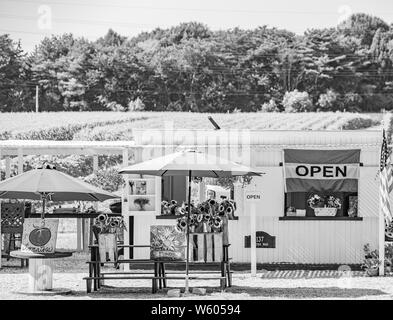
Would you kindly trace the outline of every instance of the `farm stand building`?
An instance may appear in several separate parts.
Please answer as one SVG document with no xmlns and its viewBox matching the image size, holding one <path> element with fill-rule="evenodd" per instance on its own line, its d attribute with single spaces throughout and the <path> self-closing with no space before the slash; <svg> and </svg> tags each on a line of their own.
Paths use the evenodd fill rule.
<svg viewBox="0 0 393 320">
<path fill-rule="evenodd" d="M 258 238 L 257 263 L 360 264 L 364 258 L 363 247 L 368 242 L 372 248 L 378 248 L 379 201 L 377 176 L 382 133 L 378 131 L 273 131 L 225 130 L 214 131 L 184 130 L 153 130 L 133 130 L 134 141 L 127 142 L 41 141 L 0 141 L 0 154 L 9 165 L 9 157 L 18 157 L 21 170 L 24 156 L 30 154 L 85 154 L 93 157 L 95 167 L 99 155 L 117 154 L 122 155 L 124 165 L 142 161 L 173 152 L 178 148 L 193 148 L 251 166 L 265 173 L 262 177 L 254 177 L 248 186 L 235 185 L 234 196 L 236 203 L 238 220 L 229 221 L 230 256 L 233 262 L 250 262 L 250 251 L 247 238 L 250 234 L 250 204 L 244 200 L 248 191 L 258 191 L 261 195 L 261 201 L 257 208 L 256 229 L 265 239 Z M 124 241 L 129 244 L 144 245 L 150 242 L 150 225 L 172 225 L 176 223 L 176 219 L 160 219 L 162 197 L 186 200 L 186 178 L 178 177 L 167 181 L 158 177 L 145 177 L 126 175 L 122 211 L 128 225 Z M 355 187 L 340 189 L 340 182 L 329 190 L 323 180 L 321 191 L 314 187 L 290 194 L 286 177 L 289 163 L 284 160 L 284 150 L 313 150 L 338 152 L 347 150 L 358 151 L 359 159 L 348 163 L 345 157 L 336 163 L 326 152 L 326 164 L 321 158 L 318 163 L 323 169 L 311 168 L 316 176 L 325 170 L 327 176 L 335 172 L 342 175 L 343 170 L 352 176 L 345 177 L 355 180 Z M 333 196 L 340 201 L 340 208 L 336 208 L 334 216 L 316 216 L 306 201 L 315 194 L 322 196 Z M 149 250 L 145 248 L 134 248 L 133 258 L 149 258 Z M 149 200 L 142 212 L 135 204 L 135 198 L 145 198 Z M 206 196 L 203 183 L 199 183 L 198 191 L 201 201 Z M 307 169 L 315 163 L 302 163 Z M 294 211 L 288 211 L 288 207 L 293 207 Z M 310 181 L 301 184 L 306 187 Z M 126 250 L 124 255 L 128 256 L 130 252 Z M 351 167 L 343 169 L 343 164 Z"/>
</svg>

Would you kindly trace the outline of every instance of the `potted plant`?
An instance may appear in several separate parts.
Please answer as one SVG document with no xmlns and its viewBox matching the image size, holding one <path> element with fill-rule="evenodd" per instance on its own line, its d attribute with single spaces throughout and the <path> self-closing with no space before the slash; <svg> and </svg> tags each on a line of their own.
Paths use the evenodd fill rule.
<svg viewBox="0 0 393 320">
<path fill-rule="evenodd" d="M 145 210 L 145 206 L 150 203 L 150 200 L 147 198 L 137 198 L 134 200 L 134 204 L 137 206 L 139 206 L 141 211 L 144 211 Z"/>
<path fill-rule="evenodd" d="M 361 267 L 365 270 L 367 275 L 372 276 L 378 276 L 379 272 L 379 266 L 380 266 L 382 262 L 379 258 L 379 255 L 377 250 L 371 250 L 369 244 L 366 244 L 363 249 L 365 254 L 365 258 Z"/>
<path fill-rule="evenodd" d="M 94 220 L 94 227 L 98 229 L 98 241 L 100 261 L 102 262 L 111 261 L 117 261 L 117 238 L 120 232 L 126 229 L 125 223 L 123 217 L 110 217 L 106 214 L 101 214 Z"/>
<path fill-rule="evenodd" d="M 296 208 L 292 206 L 291 206 L 287 208 L 286 212 L 286 216 L 296 216 Z"/>
<path fill-rule="evenodd" d="M 315 216 L 335 216 L 337 212 L 337 210 L 341 208 L 341 203 L 340 199 L 330 195 L 325 198 L 322 197 L 317 194 L 313 194 L 307 201 L 308 205 L 314 210 Z"/>
</svg>

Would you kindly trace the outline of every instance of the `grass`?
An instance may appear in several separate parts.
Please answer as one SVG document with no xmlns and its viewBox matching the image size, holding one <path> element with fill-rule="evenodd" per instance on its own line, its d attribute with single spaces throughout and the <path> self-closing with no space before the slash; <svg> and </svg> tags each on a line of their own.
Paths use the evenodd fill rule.
<svg viewBox="0 0 393 320">
<path fill-rule="evenodd" d="M 296 277 L 288 273 L 285 277 L 275 276 L 275 271 L 263 272 L 259 271 L 256 278 L 250 277 L 249 270 L 244 271 L 235 271 L 233 275 L 233 286 L 220 293 L 217 280 L 199 280 L 191 281 L 191 287 L 207 288 L 207 296 L 199 296 L 192 294 L 180 299 L 197 299 L 208 300 L 212 299 L 227 300 L 237 299 L 241 300 L 248 299 L 377 299 L 391 299 L 393 295 L 393 283 L 390 276 L 384 277 L 367 277 L 361 272 L 355 272 L 348 274 L 338 272 L 319 275 L 310 271 L 305 271 L 304 274 L 310 273 L 310 276 Z M 18 260 L 3 261 L 3 267 L 0 271 L 0 300 L 5 299 L 87 299 L 91 300 L 114 299 L 167 299 L 166 290 L 160 290 L 157 294 L 151 295 L 151 284 L 149 280 L 138 280 L 106 281 L 104 287 L 99 291 L 86 295 L 84 278 L 88 273 L 88 268 L 85 262 L 89 259 L 86 253 L 75 253 L 72 257 L 54 260 L 54 288 L 64 288 L 72 290 L 71 294 L 63 296 L 29 296 L 23 293 L 27 289 L 28 277 L 26 268 L 22 269 Z M 184 290 L 184 280 L 169 280 L 168 287 Z M 108 271 L 114 271 L 113 267 L 108 265 L 103 268 Z"/>
</svg>

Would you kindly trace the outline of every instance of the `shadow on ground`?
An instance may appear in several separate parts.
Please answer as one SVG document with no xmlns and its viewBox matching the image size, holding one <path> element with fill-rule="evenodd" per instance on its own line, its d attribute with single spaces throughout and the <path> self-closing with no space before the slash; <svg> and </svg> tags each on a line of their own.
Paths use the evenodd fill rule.
<svg viewBox="0 0 393 320">
<path fill-rule="evenodd" d="M 340 299 L 344 298 L 351 299 L 386 295 L 387 293 L 377 289 L 355 288 L 345 288 L 333 287 L 319 288 L 309 287 L 287 288 L 260 288 L 240 286 L 234 286 L 221 293 L 219 289 L 213 288 L 207 288 L 207 295 L 217 298 L 231 299 L 231 295 L 234 299 L 238 299 L 240 294 L 243 299 L 254 298 L 299 299 L 327 299 L 331 298 Z M 90 293 L 87 296 L 93 299 L 117 298 L 130 299 L 161 299 L 167 297 L 166 293 L 167 289 L 161 290 L 155 294 L 151 294 L 151 287 L 116 287 L 106 286 L 99 291 Z M 71 295 L 78 296 L 86 296 L 86 293 L 81 291 L 74 291 Z M 170 289 L 180 289 L 182 293 L 185 287 L 173 287 Z M 195 294 L 194 298 L 199 298 Z"/>
<path fill-rule="evenodd" d="M 226 290 L 227 293 L 246 294 L 252 297 L 266 297 L 287 298 L 291 299 L 324 298 L 359 298 L 367 296 L 374 296 L 385 295 L 387 293 L 377 289 L 355 288 L 324 287 L 324 288 L 305 287 L 291 288 L 261 288 L 237 286 L 234 286 Z"/>
</svg>

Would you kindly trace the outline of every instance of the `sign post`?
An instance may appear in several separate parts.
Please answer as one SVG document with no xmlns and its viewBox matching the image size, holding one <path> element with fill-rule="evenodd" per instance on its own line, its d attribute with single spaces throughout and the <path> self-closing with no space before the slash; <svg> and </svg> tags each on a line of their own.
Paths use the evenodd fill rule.
<svg viewBox="0 0 393 320">
<path fill-rule="evenodd" d="M 257 206 L 262 200 L 262 193 L 259 191 L 245 191 L 245 203 L 249 203 L 250 213 L 250 225 L 251 239 L 250 237 L 251 243 L 251 250 L 250 254 L 251 258 L 251 276 L 256 277 L 257 272 L 256 249 L 256 210 Z"/>
</svg>

